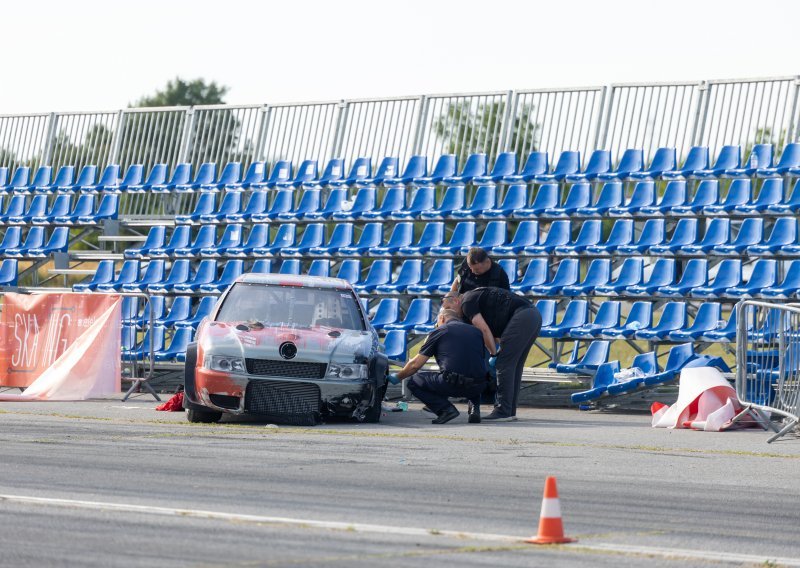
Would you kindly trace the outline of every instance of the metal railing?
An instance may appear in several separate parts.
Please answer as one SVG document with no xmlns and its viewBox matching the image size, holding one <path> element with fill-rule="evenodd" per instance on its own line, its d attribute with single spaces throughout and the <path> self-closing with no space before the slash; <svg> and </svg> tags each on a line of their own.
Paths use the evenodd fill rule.
<svg viewBox="0 0 800 568">
<path fill-rule="evenodd" d="M 796 428 L 800 422 L 800 306 L 746 300 L 737 304 L 736 387 L 739 400 L 748 406 L 739 418 L 749 412 L 761 420 L 764 425 L 773 428 L 777 433 L 767 441 L 772 442 Z M 784 420 L 780 430 L 771 421 L 772 414 Z"/>
<path fill-rule="evenodd" d="M 375 161 L 390 154 L 404 161 L 412 154 L 423 154 L 433 161 L 444 153 L 456 153 L 461 161 L 472 152 L 487 152 L 491 166 L 498 152 L 513 151 L 522 159 L 531 150 L 546 150 L 553 160 L 563 150 L 578 150 L 585 154 L 599 148 L 611 150 L 615 161 L 627 147 L 643 148 L 648 159 L 659 146 L 674 146 L 682 156 L 692 144 L 709 145 L 713 156 L 725 144 L 741 144 L 746 150 L 754 143 L 771 142 L 778 152 L 800 136 L 800 77 L 661 83 L 622 84 L 592 87 L 447 94 L 302 103 L 149 108 L 136 108 L 101 112 L 0 115 L 0 167 L 77 165 L 144 164 L 148 169 L 157 162 L 166 164 L 241 161 L 245 167 L 255 160 L 292 160 L 296 165 L 305 158 L 324 162 L 333 157 L 343 157 L 348 163 L 358 156 L 369 156 Z"/>
</svg>

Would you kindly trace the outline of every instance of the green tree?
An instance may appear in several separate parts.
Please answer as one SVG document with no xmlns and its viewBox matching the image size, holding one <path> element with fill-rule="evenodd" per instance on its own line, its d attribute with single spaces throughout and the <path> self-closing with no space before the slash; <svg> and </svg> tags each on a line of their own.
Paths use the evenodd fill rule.
<svg viewBox="0 0 800 568">
<path fill-rule="evenodd" d="M 154 107 L 177 106 L 190 106 L 220 104 L 224 104 L 224 97 L 228 91 L 227 87 L 219 85 L 215 82 L 206 83 L 204 79 L 196 79 L 189 82 L 178 77 L 169 81 L 163 90 L 158 90 L 152 95 L 142 97 L 128 107 Z"/>
</svg>

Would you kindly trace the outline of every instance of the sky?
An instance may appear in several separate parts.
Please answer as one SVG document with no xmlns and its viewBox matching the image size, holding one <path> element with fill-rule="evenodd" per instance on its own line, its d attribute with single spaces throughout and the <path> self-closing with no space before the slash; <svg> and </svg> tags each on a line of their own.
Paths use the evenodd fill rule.
<svg viewBox="0 0 800 568">
<path fill-rule="evenodd" d="M 236 104 L 259 104 L 443 93 L 598 85 L 615 83 L 765 77 L 800 75 L 800 42 L 797 38 L 800 4 L 795 0 L 642 0 L 494 1 L 406 0 L 397 2 L 350 0 L 323 1 L 291 0 L 280 2 L 139 0 L 133 3 L 94 0 L 50 1 L 17 1 L 2 4 L 3 29 L 0 38 L 6 82 L 0 89 L 0 114 L 120 109 L 164 86 L 172 77 L 210 79 L 230 88 L 225 102 Z"/>
</svg>

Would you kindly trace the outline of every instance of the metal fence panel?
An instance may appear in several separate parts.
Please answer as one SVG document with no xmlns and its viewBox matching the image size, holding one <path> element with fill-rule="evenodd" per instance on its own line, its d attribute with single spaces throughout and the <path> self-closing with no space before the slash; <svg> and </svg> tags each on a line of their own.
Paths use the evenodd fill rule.
<svg viewBox="0 0 800 568">
<path fill-rule="evenodd" d="M 679 156 L 684 156 L 693 142 L 698 116 L 701 109 L 702 83 L 666 83 L 662 84 L 617 84 L 611 86 L 600 147 L 612 151 L 612 160 L 617 161 L 627 148 L 644 148 L 645 159 L 649 161 L 658 147 L 675 147 Z"/>
<path fill-rule="evenodd" d="M 146 172 L 155 164 L 164 163 L 172 166 L 180 161 L 181 143 L 187 118 L 187 107 L 167 107 L 163 108 L 150 108 L 126 109 L 122 113 L 111 158 L 113 162 L 120 164 L 123 170 L 132 164 L 143 164 Z"/>
<path fill-rule="evenodd" d="M 706 109 L 699 133 L 699 144 L 708 145 L 712 156 L 716 156 L 723 145 L 734 144 L 742 145 L 744 159 L 752 144 L 763 143 L 772 143 L 775 147 L 777 155 L 792 138 L 794 104 L 796 100 L 797 83 L 794 77 L 762 79 L 722 80 L 708 81 Z"/>
<path fill-rule="evenodd" d="M 11 173 L 19 166 L 35 167 L 43 163 L 43 159 L 46 152 L 51 129 L 53 115 L 47 114 L 37 114 L 33 115 L 10 115 L 0 116 L 0 167 L 8 167 Z"/>
<path fill-rule="evenodd" d="M 259 139 L 264 118 L 264 105 L 235 106 L 216 105 L 204 107 L 195 107 L 186 153 L 183 159 L 196 167 L 203 162 L 216 162 L 220 167 L 227 162 L 241 162 L 244 168 L 257 159 Z"/>
<path fill-rule="evenodd" d="M 260 153 L 261 158 L 271 163 L 281 159 L 291 160 L 296 168 L 303 159 L 316 159 L 320 164 L 331 158 L 334 150 L 334 139 L 341 110 L 341 102 L 322 102 L 320 103 L 273 105 L 267 106 L 267 120 L 263 146 Z"/>
<path fill-rule="evenodd" d="M 121 112 L 110 111 L 93 113 L 60 113 L 53 116 L 53 131 L 54 135 L 48 146 L 48 163 L 55 168 L 65 165 L 73 165 L 78 170 L 85 165 L 95 165 L 101 168 L 111 163 L 114 151 L 114 143 Z"/>
<path fill-rule="evenodd" d="M 521 91 L 515 93 L 513 105 L 513 114 L 507 129 L 505 149 L 516 153 L 520 164 L 524 163 L 525 156 L 530 152 L 536 150 L 548 152 L 551 161 L 555 161 L 560 153 L 567 150 L 578 150 L 584 155 L 595 149 L 605 90 L 601 87 L 588 87 L 559 90 L 554 89 Z"/>
</svg>

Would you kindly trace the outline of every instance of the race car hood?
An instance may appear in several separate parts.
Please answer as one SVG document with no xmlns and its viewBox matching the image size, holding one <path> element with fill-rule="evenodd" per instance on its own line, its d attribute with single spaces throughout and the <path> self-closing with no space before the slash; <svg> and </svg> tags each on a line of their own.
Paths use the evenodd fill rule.
<svg viewBox="0 0 800 568">
<path fill-rule="evenodd" d="M 246 322 L 206 322 L 198 332 L 198 341 L 205 355 L 218 355 L 239 356 L 246 358 L 281 360 L 278 347 L 287 342 L 292 342 L 297 348 L 297 353 L 293 360 L 305 362 L 343 363 L 364 362 L 375 348 L 372 332 L 320 326 L 309 328 L 283 327 L 263 327 Z"/>
</svg>

